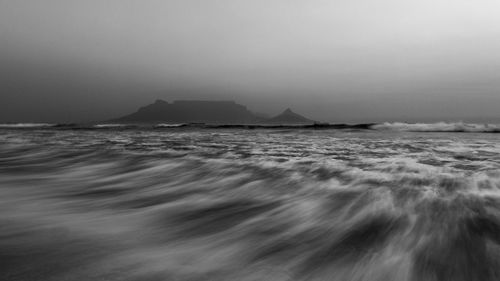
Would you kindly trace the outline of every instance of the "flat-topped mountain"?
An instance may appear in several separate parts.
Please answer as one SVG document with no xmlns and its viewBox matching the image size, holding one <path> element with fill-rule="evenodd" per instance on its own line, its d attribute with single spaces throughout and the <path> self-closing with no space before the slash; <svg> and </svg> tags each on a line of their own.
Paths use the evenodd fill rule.
<svg viewBox="0 0 500 281">
<path fill-rule="evenodd" d="M 181 100 L 170 103 L 163 100 L 156 100 L 155 103 L 142 107 L 136 112 L 126 116 L 119 118 L 113 121 L 141 123 L 164 122 L 186 123 L 191 122 L 214 123 L 226 123 L 230 124 L 239 123 L 254 123 L 258 121 L 258 118 L 244 106 L 231 101 L 215 101 Z"/>
<path fill-rule="evenodd" d="M 293 112 L 289 108 L 278 116 L 268 119 L 253 113 L 244 106 L 231 101 L 211 101 L 189 100 L 180 100 L 170 103 L 163 100 L 156 100 L 154 103 L 140 108 L 137 112 L 112 120 L 113 122 L 128 123 L 196 123 L 219 124 L 311 124 L 315 122 Z"/>
<path fill-rule="evenodd" d="M 266 123 L 275 124 L 311 124 L 316 123 L 316 122 L 298 114 L 294 112 L 289 108 L 288 108 L 280 114 L 274 117 L 267 120 L 266 119 Z"/>
</svg>

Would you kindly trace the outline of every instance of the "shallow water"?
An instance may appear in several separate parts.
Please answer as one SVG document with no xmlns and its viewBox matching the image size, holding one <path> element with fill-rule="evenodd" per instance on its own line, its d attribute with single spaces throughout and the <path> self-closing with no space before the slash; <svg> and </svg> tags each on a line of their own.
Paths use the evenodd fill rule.
<svg viewBox="0 0 500 281">
<path fill-rule="evenodd" d="M 95 130 L 63 131 L 51 129 L 16 130 L 4 129 L 0 132 L 0 272 L 2 280 L 362 280 L 500 280 L 500 135 L 473 133 L 420 133 L 381 131 L 289 130 Z"/>
</svg>

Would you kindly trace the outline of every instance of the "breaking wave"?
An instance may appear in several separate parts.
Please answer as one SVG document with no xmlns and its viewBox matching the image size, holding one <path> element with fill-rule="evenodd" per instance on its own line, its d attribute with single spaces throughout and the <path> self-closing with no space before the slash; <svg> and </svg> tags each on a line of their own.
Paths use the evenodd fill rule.
<svg viewBox="0 0 500 281">
<path fill-rule="evenodd" d="M 155 125 L 154 124 L 154 128 L 178 128 L 188 126 L 187 124 L 183 123 L 174 124 L 166 123 L 160 123 Z"/>
<path fill-rule="evenodd" d="M 107 124 L 98 124 L 91 126 L 94 128 L 100 129 L 115 128 L 131 128 L 136 127 L 135 125 L 125 124 L 111 124 L 105 123 Z"/>
<path fill-rule="evenodd" d="M 34 128 L 51 127 L 55 126 L 55 124 L 45 123 L 9 123 L 7 124 L 0 124 L 0 128 L 5 128 L 9 129 L 14 128 Z"/>
<path fill-rule="evenodd" d="M 458 122 L 452 123 L 443 122 L 433 123 L 404 123 L 397 122 L 393 123 L 386 123 L 373 125 L 371 129 L 382 130 L 411 131 L 412 132 L 472 132 L 495 133 L 500 133 L 500 125 L 492 124 L 478 124 Z"/>
</svg>

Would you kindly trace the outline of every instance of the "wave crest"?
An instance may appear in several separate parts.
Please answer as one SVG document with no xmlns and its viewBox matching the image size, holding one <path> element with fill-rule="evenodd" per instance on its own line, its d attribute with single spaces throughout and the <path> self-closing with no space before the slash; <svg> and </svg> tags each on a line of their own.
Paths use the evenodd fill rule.
<svg viewBox="0 0 500 281">
<path fill-rule="evenodd" d="M 414 132 L 475 132 L 496 133 L 500 133 L 500 125 L 494 124 L 479 124 L 459 122 L 448 122 L 426 123 L 413 123 L 391 122 L 384 123 L 372 126 L 372 129 L 381 130 L 407 131 Z"/>
<path fill-rule="evenodd" d="M 46 127 L 51 127 L 55 126 L 55 124 L 43 123 L 13 123 L 11 124 L 0 124 L 0 128 L 29 128 Z"/>
</svg>

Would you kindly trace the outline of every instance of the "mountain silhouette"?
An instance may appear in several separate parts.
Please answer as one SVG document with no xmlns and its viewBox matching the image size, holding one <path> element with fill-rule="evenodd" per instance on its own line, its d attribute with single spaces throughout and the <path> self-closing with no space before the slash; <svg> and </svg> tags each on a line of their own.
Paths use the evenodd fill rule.
<svg viewBox="0 0 500 281">
<path fill-rule="evenodd" d="M 152 104 L 142 107 L 137 112 L 109 121 L 124 123 L 196 123 L 219 124 L 311 124 L 315 122 L 293 112 L 289 108 L 279 115 L 272 118 L 265 118 L 258 114 L 253 113 L 244 106 L 231 101 L 211 101 L 189 100 L 180 100 L 170 103 L 166 101 L 158 99 Z"/>
<path fill-rule="evenodd" d="M 162 100 L 156 100 L 155 103 L 142 107 L 136 112 L 126 116 L 114 120 L 112 121 L 138 123 L 151 123 L 155 122 L 180 123 L 198 122 L 207 123 L 225 123 L 229 124 L 240 123 L 253 123 L 257 122 L 259 118 L 257 117 L 244 106 L 231 101 L 219 101 L 179 100 L 172 103 Z"/>
<path fill-rule="evenodd" d="M 311 124 L 316 123 L 316 122 L 298 114 L 294 112 L 289 108 L 288 108 L 280 114 L 274 117 L 267 120 L 266 121 L 267 123 L 274 124 Z"/>
</svg>

